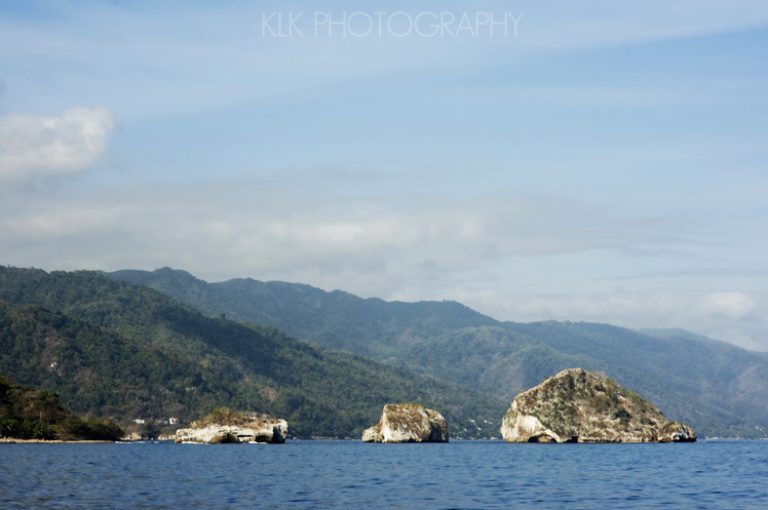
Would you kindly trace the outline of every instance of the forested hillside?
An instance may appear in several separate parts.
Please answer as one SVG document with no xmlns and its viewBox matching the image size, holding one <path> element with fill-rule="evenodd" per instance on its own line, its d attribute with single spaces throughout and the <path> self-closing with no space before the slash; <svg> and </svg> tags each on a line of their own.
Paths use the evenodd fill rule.
<svg viewBox="0 0 768 510">
<path fill-rule="evenodd" d="M 342 349 L 383 360 L 390 356 L 399 357 L 401 345 L 465 327 L 498 324 L 495 320 L 455 302 L 421 302 L 417 303 L 389 302 L 376 298 L 364 299 L 342 291 L 326 292 L 308 285 L 280 282 L 265 282 L 249 279 L 237 279 L 216 283 L 207 283 L 183 271 L 164 268 L 151 272 L 127 270 L 110 273 L 111 277 L 117 280 L 143 285 L 163 292 L 211 316 L 225 315 L 229 318 L 239 321 L 270 325 L 298 338 L 313 340 L 335 349 Z"/>
<path fill-rule="evenodd" d="M 75 415 L 61 405 L 57 394 L 48 390 L 26 387 L 16 384 L 0 375 L 0 438 L 15 439 L 50 440 L 107 440 L 112 441 L 120 439 L 124 434 L 121 428 L 110 420 L 97 418 L 84 419 Z"/>
<path fill-rule="evenodd" d="M 501 400 L 400 368 L 387 367 L 352 355 L 312 347 L 271 328 L 240 324 L 226 319 L 208 317 L 155 290 L 113 281 L 100 273 L 83 271 L 71 273 L 9 268 L 0 268 L 0 371 L 23 384 L 48 387 L 60 393 L 63 402 L 81 412 L 107 414 L 123 422 L 136 418 L 162 418 L 175 415 L 187 421 L 222 405 L 271 413 L 289 419 L 293 433 L 300 436 L 353 436 L 377 420 L 384 402 L 416 400 L 442 411 L 449 420 L 453 435 L 495 436 L 505 405 Z"/>
</svg>

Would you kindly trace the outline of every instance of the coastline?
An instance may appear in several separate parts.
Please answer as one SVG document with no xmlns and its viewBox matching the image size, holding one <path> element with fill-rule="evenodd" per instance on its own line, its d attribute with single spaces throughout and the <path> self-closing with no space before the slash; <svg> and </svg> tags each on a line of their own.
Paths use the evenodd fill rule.
<svg viewBox="0 0 768 510">
<path fill-rule="evenodd" d="M 28 439 L 6 438 L 0 438 L 0 444 L 108 444 L 115 443 L 115 441 L 105 440 L 57 440 Z"/>
</svg>

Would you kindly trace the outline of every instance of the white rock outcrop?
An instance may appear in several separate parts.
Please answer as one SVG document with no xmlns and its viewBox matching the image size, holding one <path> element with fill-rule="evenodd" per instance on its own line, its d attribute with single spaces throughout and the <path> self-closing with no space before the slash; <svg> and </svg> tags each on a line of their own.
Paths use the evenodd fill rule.
<svg viewBox="0 0 768 510">
<path fill-rule="evenodd" d="M 176 430 L 175 443 L 205 443 L 209 444 L 230 443 L 249 443 L 253 442 L 266 443 L 284 443 L 288 434 L 288 424 L 286 420 L 263 414 L 249 413 L 230 413 L 229 419 L 216 419 L 220 416 L 212 415 L 192 424 L 190 428 Z M 216 423 L 220 421 L 225 423 Z"/>
<path fill-rule="evenodd" d="M 367 442 L 398 443 L 417 442 L 448 442 L 449 438 L 446 420 L 440 413 L 416 403 L 385 404 L 379 423 L 363 431 L 362 441 Z"/>
<path fill-rule="evenodd" d="M 605 375 L 577 368 L 563 371 L 532 388 L 517 395 L 504 417 L 500 432 L 506 442 L 696 442 L 696 433 L 690 426 L 669 420 L 652 404 L 633 392 L 621 387 Z"/>
</svg>

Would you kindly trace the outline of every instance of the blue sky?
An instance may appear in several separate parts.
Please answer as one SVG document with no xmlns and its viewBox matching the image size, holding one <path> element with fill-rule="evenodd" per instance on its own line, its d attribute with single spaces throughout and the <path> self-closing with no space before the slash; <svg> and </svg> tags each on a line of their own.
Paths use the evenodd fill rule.
<svg viewBox="0 0 768 510">
<path fill-rule="evenodd" d="M 526 321 L 544 319 L 602 321 L 634 327 L 682 327 L 754 349 L 768 350 L 767 236 L 768 228 L 768 6 L 763 1 L 646 1 L 637 8 L 612 2 L 276 2 L 0 2 L 0 263 L 56 269 L 184 268 L 210 281 L 238 276 L 296 281 L 391 299 L 456 299 L 501 319 Z M 487 28 L 444 37 L 349 34 L 361 25 L 341 23 L 330 37 L 311 34 L 316 16 L 371 18 L 378 12 L 402 22 L 422 14 L 513 17 L 517 34 L 489 34 Z M 276 37 L 264 31 L 264 15 L 299 15 L 303 36 Z"/>
</svg>

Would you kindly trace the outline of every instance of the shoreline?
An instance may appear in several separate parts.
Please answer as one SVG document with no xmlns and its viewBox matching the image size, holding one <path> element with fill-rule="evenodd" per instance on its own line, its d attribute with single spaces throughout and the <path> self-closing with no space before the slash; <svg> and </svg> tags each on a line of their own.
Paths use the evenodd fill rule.
<svg viewBox="0 0 768 510">
<path fill-rule="evenodd" d="M 108 440 L 66 440 L 18 439 L 14 438 L 0 437 L 0 444 L 115 444 L 138 443 L 157 443 L 174 442 L 174 440 L 166 438 L 151 440 L 134 440 L 126 439 L 114 441 Z M 767 441 L 768 437 L 760 438 L 740 438 L 707 437 L 699 439 L 699 441 L 721 442 L 744 441 Z M 330 438 L 318 437 L 316 438 L 289 438 L 286 442 L 311 441 L 337 441 L 341 442 L 348 441 L 359 441 L 359 439 L 351 438 Z M 508 444 L 529 444 L 525 443 L 506 442 L 498 438 L 467 439 L 456 438 L 450 442 L 496 442 Z M 589 443 L 585 442 L 580 444 L 667 444 L 656 442 L 620 442 L 618 443 L 602 442 Z"/>
<path fill-rule="evenodd" d="M 105 440 L 58 440 L 28 439 L 6 438 L 0 438 L 0 444 L 106 444 L 115 443 L 115 441 Z"/>
</svg>

